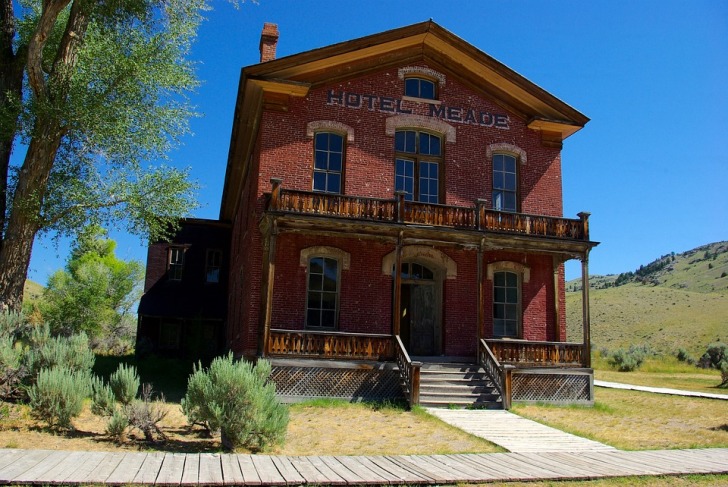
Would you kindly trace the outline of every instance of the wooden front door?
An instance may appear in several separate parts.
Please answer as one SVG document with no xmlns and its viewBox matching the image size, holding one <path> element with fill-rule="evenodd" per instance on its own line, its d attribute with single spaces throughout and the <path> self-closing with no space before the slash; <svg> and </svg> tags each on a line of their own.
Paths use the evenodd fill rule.
<svg viewBox="0 0 728 487">
<path fill-rule="evenodd" d="M 401 287 L 400 327 L 402 340 L 410 355 L 419 356 L 427 356 L 439 354 L 439 311 L 440 307 L 439 300 L 440 293 L 432 272 L 421 266 L 404 264 L 402 268 L 410 272 L 403 272 L 403 281 Z"/>
</svg>

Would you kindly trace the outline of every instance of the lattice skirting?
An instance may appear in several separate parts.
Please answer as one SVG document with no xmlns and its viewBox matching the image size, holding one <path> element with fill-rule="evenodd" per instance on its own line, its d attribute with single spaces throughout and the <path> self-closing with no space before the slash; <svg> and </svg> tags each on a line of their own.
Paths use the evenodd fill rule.
<svg viewBox="0 0 728 487">
<path fill-rule="evenodd" d="M 290 366 L 273 366 L 271 378 L 276 384 L 277 393 L 280 399 L 285 402 L 293 402 L 322 397 L 342 399 L 353 401 L 371 401 L 394 400 L 403 398 L 397 370 L 393 370 L 314 367 Z"/>
<path fill-rule="evenodd" d="M 592 405 L 594 400 L 593 389 L 593 369 L 560 369 L 556 370 L 550 369 L 515 369 L 512 375 L 512 400 L 524 402 L 547 402 L 565 404 L 585 404 Z"/>
</svg>

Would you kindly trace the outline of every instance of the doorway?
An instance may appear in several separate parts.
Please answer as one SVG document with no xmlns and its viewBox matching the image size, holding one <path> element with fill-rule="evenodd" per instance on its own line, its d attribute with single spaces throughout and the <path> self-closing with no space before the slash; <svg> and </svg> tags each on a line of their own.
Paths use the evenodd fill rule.
<svg viewBox="0 0 728 487">
<path fill-rule="evenodd" d="M 402 263 L 401 301 L 400 312 L 400 331 L 402 340 L 410 355 L 419 356 L 429 356 L 441 354 L 440 303 L 441 290 L 439 282 L 436 278 L 436 273 L 426 266 L 416 263 Z"/>
</svg>

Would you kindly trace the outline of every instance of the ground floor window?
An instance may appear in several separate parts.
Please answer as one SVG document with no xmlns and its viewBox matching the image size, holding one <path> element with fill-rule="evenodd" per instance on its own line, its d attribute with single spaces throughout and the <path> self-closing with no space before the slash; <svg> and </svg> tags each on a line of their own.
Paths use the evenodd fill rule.
<svg viewBox="0 0 728 487">
<path fill-rule="evenodd" d="M 306 319 L 306 328 L 313 329 L 336 329 L 338 322 L 339 280 L 339 263 L 336 259 L 324 257 L 312 257 L 309 261 L 308 272 L 307 308 Z"/>
<path fill-rule="evenodd" d="M 497 337 L 518 337 L 520 326 L 520 294 L 519 277 L 517 273 L 511 272 L 495 272 L 493 276 L 493 334 Z"/>
</svg>

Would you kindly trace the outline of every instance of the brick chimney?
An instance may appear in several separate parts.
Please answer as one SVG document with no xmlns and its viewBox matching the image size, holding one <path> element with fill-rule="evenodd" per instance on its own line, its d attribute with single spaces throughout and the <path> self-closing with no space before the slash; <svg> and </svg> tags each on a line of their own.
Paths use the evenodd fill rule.
<svg viewBox="0 0 728 487">
<path fill-rule="evenodd" d="M 277 24 L 271 23 L 265 23 L 261 35 L 259 50 L 260 48 L 260 62 L 264 62 L 276 59 L 276 50 L 279 34 Z"/>
</svg>

